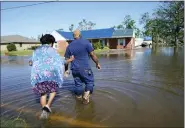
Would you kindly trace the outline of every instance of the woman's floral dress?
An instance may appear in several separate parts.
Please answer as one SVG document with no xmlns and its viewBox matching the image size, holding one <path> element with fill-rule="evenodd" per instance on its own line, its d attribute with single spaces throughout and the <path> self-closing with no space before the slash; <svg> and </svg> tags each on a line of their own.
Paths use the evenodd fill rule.
<svg viewBox="0 0 185 128">
<path fill-rule="evenodd" d="M 43 45 L 39 47 L 33 52 L 32 58 L 32 62 L 31 77 L 31 83 L 33 87 L 34 92 L 35 92 L 42 95 L 43 94 L 47 93 L 56 92 L 56 87 L 62 87 L 63 82 L 64 66 L 65 62 L 65 58 L 60 56 L 55 49 L 51 47 L 48 45 Z"/>
</svg>

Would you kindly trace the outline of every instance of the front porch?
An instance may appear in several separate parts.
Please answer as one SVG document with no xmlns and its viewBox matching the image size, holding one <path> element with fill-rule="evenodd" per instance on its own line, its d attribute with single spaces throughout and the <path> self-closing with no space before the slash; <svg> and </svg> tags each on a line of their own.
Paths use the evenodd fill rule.
<svg viewBox="0 0 185 128">
<path fill-rule="evenodd" d="M 90 39 L 88 40 L 92 43 L 95 43 L 100 42 L 102 46 L 103 49 L 105 46 L 106 46 L 110 48 L 111 49 L 133 49 L 134 47 L 134 38 L 130 38 L 129 37 L 125 38 L 116 38 L 102 39 Z"/>
</svg>

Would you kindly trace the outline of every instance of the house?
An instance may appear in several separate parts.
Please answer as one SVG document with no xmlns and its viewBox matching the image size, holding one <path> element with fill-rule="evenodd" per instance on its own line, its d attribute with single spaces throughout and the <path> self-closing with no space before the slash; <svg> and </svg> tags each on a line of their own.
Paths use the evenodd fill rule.
<svg viewBox="0 0 185 128">
<path fill-rule="evenodd" d="M 133 29 L 122 29 L 124 30 L 120 29 L 122 30 L 115 30 L 112 36 L 112 38 L 109 42 L 109 48 L 112 49 L 133 49 L 135 46 L 135 34 Z"/>
<path fill-rule="evenodd" d="M 16 46 L 17 50 L 28 50 L 26 49 L 33 47 L 31 46 L 36 46 L 40 45 L 40 42 L 36 40 L 25 37 L 18 35 L 10 35 L 6 36 L 1 36 L 1 44 L 0 42 L 1 47 L 1 51 L 3 51 L 7 50 L 7 44 L 14 43 Z"/>
<path fill-rule="evenodd" d="M 60 52 L 60 55 L 64 56 L 65 51 L 68 45 L 68 44 L 67 40 L 56 31 L 54 31 L 50 34 L 54 36 L 57 43 L 54 43 L 53 47 L 56 49 L 57 49 L 58 52 Z"/>
<path fill-rule="evenodd" d="M 82 38 L 87 39 L 92 43 L 100 42 L 104 48 L 105 45 L 111 49 L 130 49 L 134 48 L 135 44 L 134 45 L 135 39 L 135 34 L 133 29 L 115 30 L 117 29 L 111 28 L 104 28 L 106 29 L 101 29 L 87 30 L 81 31 L 81 34 Z M 67 42 L 69 43 L 74 40 L 72 32 L 67 32 L 59 30 L 56 30 L 52 32 L 53 36 L 58 38 L 59 40 L 57 44 L 60 46 L 56 49 L 59 49 L 63 47 L 62 44 L 63 46 L 62 42 Z"/>
</svg>

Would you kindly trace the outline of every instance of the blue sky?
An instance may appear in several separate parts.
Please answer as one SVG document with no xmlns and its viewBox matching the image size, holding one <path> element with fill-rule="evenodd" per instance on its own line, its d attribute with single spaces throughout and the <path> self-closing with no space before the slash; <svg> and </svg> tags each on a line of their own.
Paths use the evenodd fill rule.
<svg viewBox="0 0 185 128">
<path fill-rule="evenodd" d="M 69 31 L 70 24 L 74 24 L 76 28 L 78 24 L 82 19 L 90 20 L 96 24 L 95 29 L 104 28 L 108 28 L 121 23 L 124 19 L 124 15 L 130 15 L 136 22 L 137 27 L 143 28 L 141 27 L 138 22 L 141 15 L 146 12 L 152 13 L 154 9 L 158 8 L 159 2 L 154 2 L 55 2 L 43 4 L 22 8 L 7 10 L 1 11 L 1 35 L 8 35 L 17 34 L 28 37 L 33 37 L 37 38 L 38 35 L 44 33 L 49 33 L 56 29 L 63 28 L 65 31 Z M 41 2 L 1 2 L 1 9 L 17 6 L 27 5 L 30 4 L 39 3 Z"/>
</svg>

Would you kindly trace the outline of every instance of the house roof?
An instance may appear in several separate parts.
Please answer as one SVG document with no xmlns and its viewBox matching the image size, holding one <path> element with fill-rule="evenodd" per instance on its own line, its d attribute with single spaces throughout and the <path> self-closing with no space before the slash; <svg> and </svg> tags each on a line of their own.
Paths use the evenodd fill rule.
<svg viewBox="0 0 185 128">
<path fill-rule="evenodd" d="M 66 41 L 66 39 L 60 34 L 56 31 L 54 31 L 50 34 L 53 35 L 55 39 L 57 42 L 60 41 Z"/>
<path fill-rule="evenodd" d="M 58 30 L 55 31 L 57 32 L 67 40 L 73 40 L 74 38 L 73 37 L 73 33 L 71 32 L 66 32 Z"/>
<path fill-rule="evenodd" d="M 112 36 L 112 37 L 116 37 L 114 38 L 119 37 L 133 37 L 133 34 L 134 30 L 132 29 L 118 29 L 120 30 L 115 30 Z"/>
<path fill-rule="evenodd" d="M 91 30 L 87 30 L 81 31 L 81 34 L 83 38 L 87 39 L 91 39 L 106 38 L 111 38 L 114 31 L 114 28 L 106 28 L 104 29 L 99 29 Z M 62 35 L 62 36 L 68 40 L 72 40 L 74 39 L 73 37 L 73 33 L 71 32 L 66 32 L 58 30 L 57 31 L 58 33 Z"/>
<path fill-rule="evenodd" d="M 9 35 L 7 36 L 1 36 L 1 43 L 7 43 L 18 42 L 22 43 L 20 42 L 25 43 L 38 42 L 39 42 L 39 41 L 25 37 L 18 35 Z"/>
</svg>

